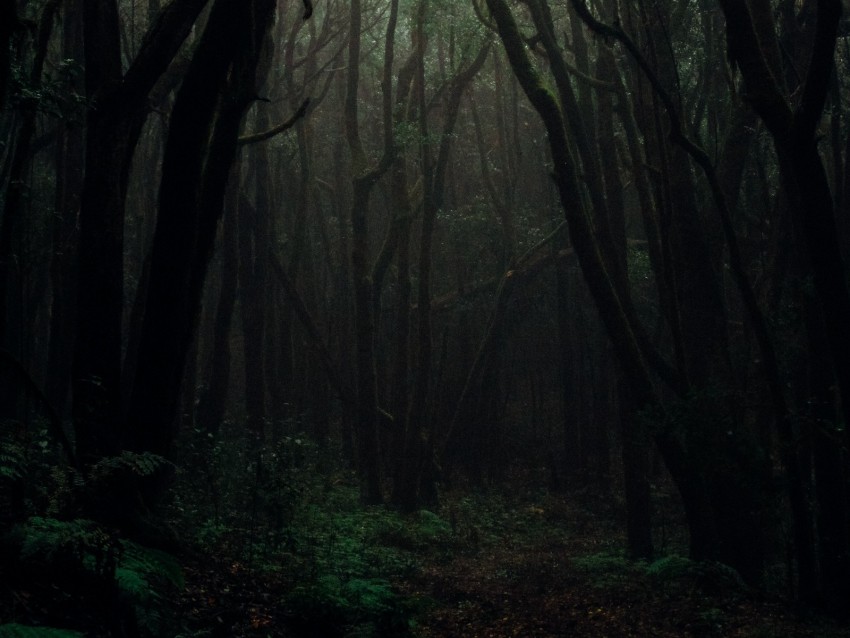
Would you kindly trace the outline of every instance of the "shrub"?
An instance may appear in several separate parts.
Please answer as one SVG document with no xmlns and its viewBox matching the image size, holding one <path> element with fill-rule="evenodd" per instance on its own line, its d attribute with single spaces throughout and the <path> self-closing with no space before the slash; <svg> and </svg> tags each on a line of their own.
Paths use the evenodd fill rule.
<svg viewBox="0 0 850 638">
<path fill-rule="evenodd" d="M 45 627 L 28 626 L 14 623 L 0 625 L 0 638 L 83 638 L 84 634 L 70 630 Z"/>
<path fill-rule="evenodd" d="M 93 613 L 121 623 L 136 625 L 141 636 L 166 636 L 173 616 L 169 597 L 165 593 L 183 586 L 182 570 L 177 560 L 171 555 L 118 537 L 92 521 L 83 519 L 65 521 L 47 517 L 32 517 L 14 528 L 3 540 L 13 565 L 8 565 L 19 578 L 35 579 L 34 583 L 56 587 L 61 594 L 54 603 L 58 607 L 62 601 L 77 607 L 80 603 Z M 46 604 L 45 611 L 47 616 L 63 614 Z"/>
<path fill-rule="evenodd" d="M 332 576 L 325 576 L 309 585 L 296 587 L 286 601 L 296 625 L 308 628 L 316 635 L 354 637 L 375 637 L 408 636 L 414 626 L 414 608 L 409 600 L 395 592 L 388 580 L 377 578 L 351 579 L 346 581 Z"/>
</svg>

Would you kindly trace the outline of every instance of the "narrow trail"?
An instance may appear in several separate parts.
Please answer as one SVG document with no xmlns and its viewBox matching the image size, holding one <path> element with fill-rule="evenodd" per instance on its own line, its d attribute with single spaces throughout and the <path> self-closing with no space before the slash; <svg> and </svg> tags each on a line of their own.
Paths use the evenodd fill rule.
<svg viewBox="0 0 850 638">
<path fill-rule="evenodd" d="M 675 556 L 652 563 L 631 563 L 620 556 L 624 541 L 615 521 L 592 518 L 586 509 L 566 507 L 554 512 L 543 506 L 526 504 L 483 517 L 493 524 L 488 528 L 460 522 L 453 531 L 453 545 L 448 551 L 419 553 L 415 572 L 390 579 L 395 589 L 419 605 L 412 636 L 420 638 L 548 638 L 552 637 L 763 638 L 850 638 L 850 629 L 828 620 L 799 617 L 777 598 L 771 599 L 748 589 L 722 568 L 701 567 Z M 215 627 L 212 636 L 330 636 L 327 629 L 297 622 L 282 602 L 281 592 L 298 585 L 297 574 L 259 572 L 222 557 L 187 568 L 187 589 L 181 604 L 188 625 Z M 393 633 L 339 635 L 394 637 Z"/>
<path fill-rule="evenodd" d="M 667 637 L 672 638 L 722 636 L 820 636 L 813 630 L 798 624 L 778 605 L 770 605 L 737 595 L 728 596 L 721 592 L 709 597 L 695 586 L 689 589 L 664 588 L 637 574 L 619 577 L 615 574 L 595 575 L 571 561 L 569 543 L 527 548 L 495 547 L 474 556 L 459 558 L 446 565 L 427 566 L 408 586 L 411 594 L 434 599 L 435 605 L 423 619 L 420 634 L 424 637 L 504 638 L 521 636 L 542 638 L 567 636 L 606 637 Z"/>
</svg>

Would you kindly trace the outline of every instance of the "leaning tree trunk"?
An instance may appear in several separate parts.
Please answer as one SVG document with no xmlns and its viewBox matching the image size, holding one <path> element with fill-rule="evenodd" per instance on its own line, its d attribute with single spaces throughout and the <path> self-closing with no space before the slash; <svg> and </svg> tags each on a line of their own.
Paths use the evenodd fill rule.
<svg viewBox="0 0 850 638">
<path fill-rule="evenodd" d="M 176 98 L 167 139 L 159 198 L 159 213 L 153 242 L 145 318 L 140 336 L 137 368 L 128 413 L 128 438 L 132 449 L 167 455 L 176 432 L 175 422 L 184 368 L 198 318 L 204 281 L 223 207 L 227 178 L 236 153 L 239 130 L 244 113 L 256 96 L 256 69 L 265 34 L 274 20 L 275 0 L 216 0 L 192 61 Z"/>
<path fill-rule="evenodd" d="M 662 406 L 652 381 L 647 357 L 651 356 L 641 341 L 640 327 L 634 323 L 633 315 L 620 295 L 620 285 L 609 272 L 610 264 L 595 238 L 579 186 L 578 170 L 567 141 L 564 122 L 559 105 L 553 94 L 542 83 L 526 52 L 526 47 L 505 0 L 487 0 L 513 70 L 524 91 L 546 127 L 555 180 L 578 261 L 621 365 L 633 400 L 641 408 L 660 411 Z M 711 558 L 716 554 L 717 541 L 707 487 L 701 475 L 689 464 L 681 442 L 670 432 L 663 430 L 655 434 L 655 441 L 682 495 L 691 541 L 692 553 L 699 558 Z"/>
</svg>

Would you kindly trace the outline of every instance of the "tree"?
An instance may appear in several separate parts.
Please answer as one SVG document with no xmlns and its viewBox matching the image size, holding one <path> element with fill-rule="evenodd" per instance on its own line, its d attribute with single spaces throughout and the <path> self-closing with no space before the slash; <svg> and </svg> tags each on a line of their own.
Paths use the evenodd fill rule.
<svg viewBox="0 0 850 638">
<path fill-rule="evenodd" d="M 244 112 L 256 100 L 257 82 L 256 70 L 266 34 L 273 21 L 275 3 L 271 0 L 257 0 L 248 5 L 234 0 L 216 0 L 191 63 L 175 101 L 163 164 L 163 176 L 159 194 L 159 212 L 153 246 L 144 322 L 139 343 L 138 363 L 128 411 L 130 449 L 167 454 L 173 441 L 181 381 L 198 317 L 202 290 L 218 224 L 223 208 L 226 184 L 236 152 L 239 131 Z"/>
<path fill-rule="evenodd" d="M 760 0 L 746 5 L 721 0 L 719 4 L 726 18 L 727 49 L 730 62 L 741 72 L 749 101 L 772 136 L 778 160 L 782 185 L 790 202 L 794 237 L 803 247 L 804 269 L 812 278 L 818 305 L 808 310 L 809 321 L 819 325 L 809 329 L 815 364 L 825 376 L 820 384 L 821 389 L 831 385 L 829 378 L 834 378 L 843 418 L 847 423 L 850 406 L 850 339 L 846 327 L 850 321 L 850 296 L 836 222 L 833 196 L 818 146 L 817 129 L 823 115 L 833 74 L 836 39 L 843 5 L 837 0 L 819 1 L 813 15 L 814 29 L 808 59 L 801 60 L 806 71 L 799 87 L 787 87 L 775 22 L 769 4 Z M 848 560 L 846 479 L 839 460 L 826 453 L 818 432 L 817 475 L 818 491 L 822 509 L 821 536 L 822 595 L 830 606 L 837 609 L 850 593 L 850 564 Z M 833 403 L 829 391 L 816 390 L 814 400 L 821 406 Z M 828 411 L 820 416 L 831 430 L 836 416 Z M 795 20 L 792 7 L 785 7 L 785 17 Z M 820 330 L 825 334 L 826 343 L 817 346 Z M 848 434 L 844 429 L 845 447 Z M 822 366 L 833 371 L 829 375 Z M 809 551 L 804 546 L 797 551 Z"/>
<path fill-rule="evenodd" d="M 129 167 L 147 111 L 147 97 L 172 60 L 205 4 L 206 0 L 177 0 L 161 11 L 156 22 L 149 29 L 137 55 L 126 72 L 122 72 L 120 33 L 117 3 L 113 0 L 88 0 L 83 4 L 86 74 L 86 93 L 91 106 L 87 114 L 85 176 L 80 205 L 78 255 L 76 336 L 73 371 L 73 407 L 77 448 L 80 457 L 85 464 L 115 454 L 122 448 L 121 365 L 122 344 L 124 211 Z"/>
</svg>

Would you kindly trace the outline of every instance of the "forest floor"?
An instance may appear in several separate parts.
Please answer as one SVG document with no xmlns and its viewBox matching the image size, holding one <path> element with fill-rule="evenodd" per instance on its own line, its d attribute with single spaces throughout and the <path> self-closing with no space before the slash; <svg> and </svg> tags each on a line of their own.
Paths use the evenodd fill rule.
<svg viewBox="0 0 850 638">
<path fill-rule="evenodd" d="M 656 560 L 634 562 L 625 558 L 623 503 L 617 489 L 604 493 L 583 490 L 555 493 L 546 488 L 545 472 L 508 474 L 489 488 L 458 487 L 443 493 L 441 507 L 405 515 L 388 507 L 362 507 L 353 473 L 321 460 L 303 438 L 290 437 L 266 455 L 261 465 L 223 445 L 220 453 L 203 450 L 184 460 L 167 514 L 176 541 L 171 550 L 155 549 L 140 539 L 123 539 L 92 521 L 33 515 L 0 539 L 0 638 L 27 636 L 159 638 L 460 638 L 637 637 L 684 638 L 850 638 L 850 626 L 789 604 L 781 533 L 767 553 L 777 558 L 761 588 L 748 588 L 730 567 L 689 561 L 678 507 L 670 489 L 658 488 L 654 492 Z"/>
<path fill-rule="evenodd" d="M 236 636 L 388 636 L 490 638 L 515 637 L 667 637 L 834 638 L 850 636 L 850 628 L 823 617 L 790 608 L 779 594 L 748 589 L 734 572 L 722 566 L 692 563 L 675 552 L 683 547 L 673 534 L 659 540 L 666 554 L 653 563 L 627 561 L 623 556 L 624 540 L 615 506 L 605 506 L 596 496 L 584 494 L 519 493 L 506 497 L 503 493 L 447 494 L 440 511 L 403 517 L 379 507 L 365 514 L 343 504 L 353 493 L 336 502 L 343 512 L 334 519 L 312 513 L 312 525 L 322 527 L 305 546 L 304 537 L 286 540 L 294 551 L 307 549 L 311 560 L 284 552 L 281 564 L 247 566 L 223 554 L 213 561 L 207 557 L 186 567 L 187 587 L 181 602 L 183 622 L 196 630 L 183 635 Z M 324 505 L 335 507 L 333 496 Z"/>
</svg>

